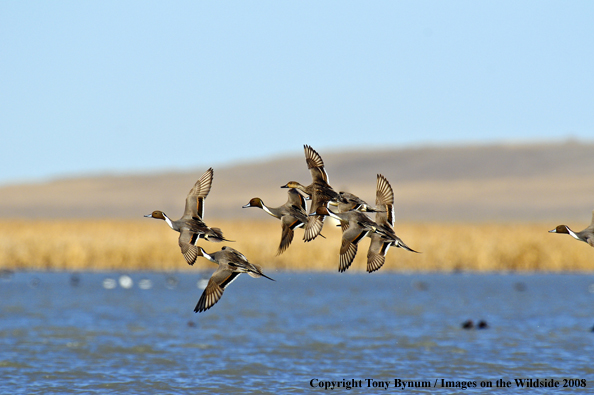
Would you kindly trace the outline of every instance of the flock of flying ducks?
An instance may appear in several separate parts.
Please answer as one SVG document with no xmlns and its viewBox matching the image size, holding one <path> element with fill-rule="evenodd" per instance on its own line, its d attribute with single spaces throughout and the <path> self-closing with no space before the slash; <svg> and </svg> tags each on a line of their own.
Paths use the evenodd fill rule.
<svg viewBox="0 0 594 395">
<path fill-rule="evenodd" d="M 281 187 L 288 188 L 288 200 L 284 205 L 275 208 L 266 206 L 259 197 L 252 198 L 243 208 L 258 207 L 270 215 L 281 220 L 282 233 L 277 255 L 284 253 L 292 242 L 295 228 L 304 228 L 304 242 L 310 241 L 321 235 L 325 217 L 329 216 L 339 221 L 342 231 L 339 264 L 339 272 L 344 272 L 349 268 L 355 257 L 358 249 L 358 243 L 365 237 L 371 237 L 367 258 L 367 271 L 371 273 L 378 270 L 384 265 L 387 252 L 393 246 L 413 252 L 417 252 L 406 245 L 394 232 L 394 196 L 392 186 L 382 174 L 377 174 L 377 182 L 375 207 L 371 206 L 357 196 L 347 192 L 336 192 L 329 184 L 329 180 L 321 156 L 310 146 L 304 145 L 306 163 L 311 174 L 312 184 L 305 186 L 295 181 L 291 181 Z M 208 253 L 200 246 L 196 244 L 200 238 L 212 242 L 232 241 L 225 238 L 221 229 L 207 226 L 203 220 L 204 201 L 210 191 L 213 177 L 213 169 L 209 168 L 199 179 L 187 195 L 184 213 L 180 220 L 171 220 L 163 211 L 154 211 L 146 217 L 164 220 L 172 229 L 180 233 L 178 241 L 182 253 L 188 264 L 193 265 L 199 256 L 218 264 L 218 268 L 212 275 L 194 310 L 200 312 L 210 309 L 221 297 L 225 288 L 242 273 L 246 273 L 255 278 L 262 277 L 275 281 L 263 273 L 260 266 L 249 262 L 245 256 L 233 248 L 226 246 L 213 253 Z M 567 225 L 560 225 L 548 232 L 567 234 L 594 247 L 594 213 L 589 227 L 580 232 L 573 232 Z M 375 213 L 374 221 L 366 213 Z M 305 201 L 310 200 L 309 212 Z"/>
<path fill-rule="evenodd" d="M 321 235 L 325 217 L 329 216 L 339 221 L 342 229 L 342 240 L 340 249 L 339 272 L 343 272 L 349 268 L 355 257 L 359 242 L 367 236 L 372 238 L 367 256 L 367 271 L 371 273 L 381 268 L 385 262 L 385 257 L 390 247 L 397 247 L 416 252 L 405 244 L 394 232 L 394 195 L 391 185 L 383 175 L 377 174 L 376 204 L 374 208 L 355 195 L 347 192 L 336 192 L 330 185 L 322 157 L 310 146 L 304 145 L 305 158 L 312 177 L 312 184 L 305 186 L 295 181 L 291 181 L 281 187 L 288 188 L 288 201 L 280 207 L 267 207 L 259 197 L 252 198 L 243 208 L 258 207 L 272 216 L 281 220 L 282 233 L 277 255 L 286 251 L 294 237 L 294 228 L 304 228 L 304 241 L 310 241 Z M 179 220 L 173 220 L 161 211 L 154 211 L 146 217 L 164 220 L 172 229 L 180 233 L 178 241 L 181 251 L 188 264 L 193 265 L 199 255 L 219 265 L 211 277 L 194 310 L 200 312 L 207 310 L 217 303 L 226 287 L 242 273 L 246 273 L 253 277 L 263 277 L 274 280 L 264 274 L 260 266 L 249 262 L 245 256 L 233 248 L 225 246 L 215 253 L 208 253 L 196 243 L 201 239 L 213 242 L 232 241 L 225 238 L 221 229 L 209 226 L 203 221 L 205 200 L 210 191 L 213 177 L 213 170 L 211 167 L 201 176 L 187 195 L 184 213 Z M 375 213 L 375 221 L 369 218 L 366 213 Z M 306 200 L 310 201 L 308 212 Z"/>
</svg>

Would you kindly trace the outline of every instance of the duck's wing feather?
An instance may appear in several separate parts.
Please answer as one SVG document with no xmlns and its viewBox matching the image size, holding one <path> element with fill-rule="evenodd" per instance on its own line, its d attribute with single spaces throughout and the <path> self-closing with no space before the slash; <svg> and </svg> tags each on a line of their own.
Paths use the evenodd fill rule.
<svg viewBox="0 0 594 395">
<path fill-rule="evenodd" d="M 250 264 L 247 259 L 243 254 L 236 250 L 230 247 L 226 246 L 216 253 L 219 264 L 228 265 L 232 268 L 244 269 Z"/>
<path fill-rule="evenodd" d="M 317 215 L 315 216 L 308 216 L 307 221 L 305 225 L 304 232 L 304 241 L 308 242 L 316 238 L 320 234 L 323 227 L 323 222 L 325 217 Z"/>
<path fill-rule="evenodd" d="M 220 265 L 227 266 L 231 270 L 239 272 L 248 273 L 252 277 L 260 277 L 262 276 L 274 281 L 274 280 L 267 276 L 263 273 L 260 266 L 255 264 L 250 263 L 244 255 L 231 247 L 225 246 L 219 252 L 215 253 L 215 257 L 217 258 Z"/>
<path fill-rule="evenodd" d="M 371 236 L 371 241 L 367 256 L 367 272 L 371 273 L 380 269 L 384 265 L 385 261 L 385 257 L 389 248 L 390 243 L 385 241 L 378 233 L 372 233 Z"/>
<path fill-rule="evenodd" d="M 340 253 L 340 264 L 339 271 L 341 272 L 347 269 L 351 264 L 357 252 L 357 246 L 360 241 L 369 233 L 369 230 L 358 226 L 351 225 L 343 232 Z"/>
<path fill-rule="evenodd" d="M 339 268 L 339 272 L 343 272 L 347 270 L 350 266 L 356 255 L 358 249 L 357 244 L 354 244 L 343 238 L 340 251 Z"/>
<path fill-rule="evenodd" d="M 194 312 L 202 312 L 207 310 L 217 303 L 222 296 L 224 289 L 236 279 L 241 273 L 232 271 L 220 265 L 219 268 L 215 271 L 211 277 L 194 310 Z"/>
<path fill-rule="evenodd" d="M 358 244 L 369 232 L 369 230 L 361 225 L 362 224 L 357 223 L 356 225 L 351 224 L 343 233 L 342 238 L 350 243 L 354 244 Z"/>
<path fill-rule="evenodd" d="M 341 229 L 343 233 L 348 230 L 349 226 L 349 222 L 343 221 L 340 222 Z"/>
<path fill-rule="evenodd" d="M 189 265 L 193 265 L 200 254 L 201 256 L 200 250 L 194 245 L 199 235 L 187 229 L 182 229 L 179 236 L 178 243 L 181 249 L 183 255 Z"/>
<path fill-rule="evenodd" d="M 382 210 L 376 212 L 376 223 L 381 224 L 388 224 L 394 227 L 394 196 L 392 187 L 386 178 L 382 175 L 378 173 L 377 177 L 376 200 L 376 207 Z"/>
<path fill-rule="evenodd" d="M 307 145 L 304 145 L 304 149 L 305 153 L 306 163 L 311 174 L 314 182 L 321 179 L 326 183 L 329 183 L 329 179 L 324 167 L 324 163 L 320 155 L 311 147 Z"/>
<path fill-rule="evenodd" d="M 278 255 L 282 254 L 289 246 L 293 240 L 294 234 L 293 228 L 299 223 L 302 222 L 291 216 L 287 215 L 281 218 L 282 233 L 281 238 L 280 244 L 278 249 L 277 254 Z"/>
<path fill-rule="evenodd" d="M 294 207 L 300 208 L 305 212 L 307 211 L 307 207 L 306 202 L 304 197 L 297 189 L 293 188 L 292 188 L 288 190 L 288 197 L 287 204 L 291 206 L 296 206 Z"/>
<path fill-rule="evenodd" d="M 210 192 L 214 172 L 212 168 L 209 168 L 198 180 L 188 194 L 186 198 L 186 203 L 184 213 L 184 217 L 189 218 L 199 216 L 197 217 L 204 218 L 204 200 Z"/>
</svg>

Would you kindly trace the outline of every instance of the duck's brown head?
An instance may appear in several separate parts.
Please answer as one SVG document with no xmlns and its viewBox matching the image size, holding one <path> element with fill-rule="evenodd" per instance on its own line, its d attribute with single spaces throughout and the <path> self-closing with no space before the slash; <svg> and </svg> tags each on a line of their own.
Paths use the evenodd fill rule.
<svg viewBox="0 0 594 395">
<path fill-rule="evenodd" d="M 289 181 L 288 183 L 280 187 L 283 188 L 293 188 L 302 189 L 303 187 L 303 185 L 298 182 L 294 181 Z"/>
<path fill-rule="evenodd" d="M 256 197 L 253 197 L 246 205 L 242 206 L 242 208 L 255 207 L 263 208 L 263 202 L 260 198 Z"/>
<path fill-rule="evenodd" d="M 309 214 L 312 215 L 317 215 L 328 216 L 331 214 L 326 206 L 321 206 L 316 209 L 315 213 Z"/>
<path fill-rule="evenodd" d="M 165 220 L 165 214 L 161 211 L 157 211 L 154 211 L 150 214 L 143 216 L 145 217 L 158 219 Z"/>
<path fill-rule="evenodd" d="M 565 225 L 559 225 L 554 229 L 549 231 L 549 233 L 554 233 L 569 234 L 568 227 Z"/>
</svg>

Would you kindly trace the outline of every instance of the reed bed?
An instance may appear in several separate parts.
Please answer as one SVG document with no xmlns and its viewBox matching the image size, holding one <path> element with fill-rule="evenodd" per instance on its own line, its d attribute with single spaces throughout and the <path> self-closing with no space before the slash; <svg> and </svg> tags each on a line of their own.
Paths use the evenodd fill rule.
<svg viewBox="0 0 594 395">
<path fill-rule="evenodd" d="M 113 220 L 62 220 L 58 221 L 26 220 L 0 220 L 0 269 L 16 270 L 119 271 L 141 271 L 214 270 L 214 264 L 200 257 L 193 268 L 186 264 L 177 244 L 178 233 L 174 232 L 163 223 L 152 220 L 125 221 Z M 594 270 L 594 249 L 565 235 L 547 234 L 557 224 L 527 223 L 509 223 L 491 224 L 402 223 L 397 226 L 396 233 L 412 248 L 422 253 L 418 254 L 391 247 L 381 272 L 393 271 L 408 272 L 450 272 L 461 271 L 484 272 L 589 272 Z M 226 237 L 236 242 L 214 243 L 204 242 L 200 243 L 207 252 L 213 252 L 227 244 L 243 252 L 251 262 L 262 265 L 265 273 L 280 271 L 337 271 L 341 230 L 328 220 L 322 233 L 326 238 L 319 237 L 308 243 L 302 242 L 303 231 L 298 229 L 292 244 L 284 254 L 275 256 L 280 239 L 280 222 L 271 218 L 263 221 L 226 221 L 208 220 L 209 225 L 221 227 Z M 359 243 L 359 252 L 349 271 L 365 271 L 369 238 Z"/>
</svg>

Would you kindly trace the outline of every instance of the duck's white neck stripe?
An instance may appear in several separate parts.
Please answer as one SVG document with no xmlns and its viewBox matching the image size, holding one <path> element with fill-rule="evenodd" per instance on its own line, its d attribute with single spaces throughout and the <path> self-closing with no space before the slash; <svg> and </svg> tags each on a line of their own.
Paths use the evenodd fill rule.
<svg viewBox="0 0 594 395">
<path fill-rule="evenodd" d="M 578 240 L 583 241 L 570 229 L 568 228 L 570 227 L 566 227 L 567 230 L 572 237 Z"/>
<path fill-rule="evenodd" d="M 169 217 L 168 217 L 164 214 L 163 214 L 165 222 L 173 229 L 174 229 L 172 222 Z"/>
<path fill-rule="evenodd" d="M 278 217 L 270 211 L 263 203 L 262 206 L 262 207 L 265 212 L 274 217 Z"/>
<path fill-rule="evenodd" d="M 167 222 L 167 226 L 168 224 L 170 228 L 173 229 L 173 224 L 169 218 L 169 217 L 164 214 L 163 215 L 164 219 L 165 217 L 165 222 Z"/>
<path fill-rule="evenodd" d="M 329 214 L 329 216 L 342 222 L 343 220 L 342 218 L 338 216 L 334 213 L 332 211 L 328 210 Z"/>
<path fill-rule="evenodd" d="M 199 247 L 203 256 L 204 257 L 212 262 L 219 263 L 215 261 L 213 257 L 206 253 L 203 249 Z"/>
</svg>

